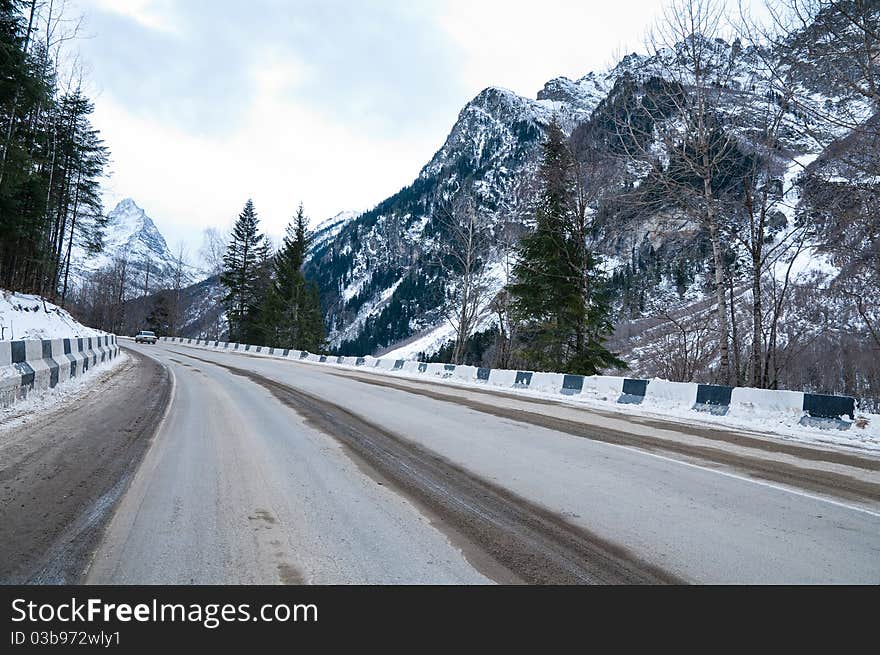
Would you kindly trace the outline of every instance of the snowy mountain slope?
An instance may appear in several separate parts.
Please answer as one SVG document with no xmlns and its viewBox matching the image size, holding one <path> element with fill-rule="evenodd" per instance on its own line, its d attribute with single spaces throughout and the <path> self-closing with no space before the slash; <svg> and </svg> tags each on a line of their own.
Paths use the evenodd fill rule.
<svg viewBox="0 0 880 655">
<path fill-rule="evenodd" d="M 554 115 L 571 134 L 574 147 L 603 150 L 611 139 L 616 112 L 625 102 L 640 102 L 652 84 L 679 84 L 686 88 L 694 83 L 678 64 L 691 40 L 653 55 L 628 54 L 609 70 L 572 80 L 563 77 L 551 79 L 533 100 L 494 86 L 484 90 L 462 109 L 445 142 L 409 186 L 343 226 L 333 238 L 315 244 L 306 274 L 318 281 L 329 322 L 331 347 L 346 355 L 388 351 L 408 355 L 427 345 L 433 348 L 451 334 L 441 311 L 448 281 L 434 263 L 444 234 L 436 208 L 459 189 L 470 188 L 480 213 L 488 217 L 497 243 L 488 263 L 496 274 L 493 289 L 507 282 L 500 267 L 502 234 L 521 234 L 529 178 L 536 167 L 545 126 Z M 637 319 L 642 313 L 660 307 L 699 303 L 710 288 L 710 258 L 704 231 L 693 219 L 670 206 L 643 212 L 608 203 L 593 207 L 599 228 L 596 246 L 605 258 L 605 269 L 615 274 L 613 290 L 620 319 Z M 708 73 L 717 120 L 736 141 L 744 157 L 748 157 L 762 131 L 777 90 L 766 68 L 775 52 L 716 39 L 699 44 L 709 55 Z M 829 126 L 805 125 L 803 113 L 788 106 L 779 131 L 779 156 L 769 170 L 782 195 L 774 209 L 774 240 L 794 226 L 801 195 L 798 185 L 805 166 L 821 154 L 821 144 L 844 135 L 845 131 L 822 133 Z M 863 98 L 827 84 L 825 76 L 813 72 L 798 77 L 798 84 L 813 103 L 841 115 L 866 116 L 869 109 Z M 647 177 L 648 161 L 641 170 L 627 167 L 609 171 L 610 184 L 622 190 L 637 188 Z M 805 244 L 803 275 L 812 275 L 810 261 L 820 240 Z M 661 160 L 663 145 L 657 140 L 649 145 Z M 671 126 L 681 119 L 672 112 L 665 118 Z M 804 69 L 814 69 L 804 54 Z"/>
<path fill-rule="evenodd" d="M 96 255 L 89 255 L 81 248 L 74 248 L 71 259 L 71 275 L 75 284 L 80 285 L 88 275 L 110 266 L 119 258 L 124 257 L 129 265 L 136 273 L 132 276 L 143 283 L 149 270 L 150 288 L 163 286 L 169 282 L 176 267 L 175 258 L 162 235 L 156 227 L 152 219 L 130 198 L 122 200 L 107 216 L 108 221 L 104 236 L 104 250 Z M 187 268 L 185 275 L 187 283 L 193 279 L 193 271 Z"/>
<path fill-rule="evenodd" d="M 431 264 L 437 239 L 443 239 L 443 228 L 436 219 L 436 209 L 463 187 L 470 188 L 480 211 L 486 216 L 494 233 L 500 234 L 512 220 L 523 192 L 521 186 L 535 168 L 545 128 L 554 115 L 568 132 L 588 117 L 614 81 L 606 75 L 590 74 L 576 81 L 560 78 L 549 81 L 535 99 L 524 98 L 506 89 L 489 86 L 463 108 L 444 143 L 411 184 L 371 210 L 344 224 L 334 238 L 316 241 L 305 273 L 321 285 L 323 304 L 328 313 L 331 345 L 346 351 L 371 352 L 440 322 L 438 314 L 445 282 Z"/>
<path fill-rule="evenodd" d="M 312 236 L 311 253 L 319 249 L 328 242 L 332 241 L 340 233 L 344 226 L 359 216 L 363 212 L 347 210 L 342 211 L 330 218 L 323 220 L 314 227 L 312 231 Z"/>
<path fill-rule="evenodd" d="M 47 339 L 101 335 L 105 333 L 80 324 L 66 311 L 36 295 L 17 293 L 0 289 L 0 340 Z"/>
</svg>

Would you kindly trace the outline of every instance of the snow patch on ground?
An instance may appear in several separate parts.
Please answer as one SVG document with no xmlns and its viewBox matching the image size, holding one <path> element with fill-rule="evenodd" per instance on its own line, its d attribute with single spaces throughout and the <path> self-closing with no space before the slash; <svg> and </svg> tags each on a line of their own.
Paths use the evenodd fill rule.
<svg viewBox="0 0 880 655">
<path fill-rule="evenodd" d="M 435 353 L 449 341 L 455 339 L 455 331 L 448 321 L 444 321 L 442 324 L 430 329 L 421 336 L 408 342 L 403 345 L 383 354 L 382 358 L 403 359 L 415 359 L 419 353 L 425 353 L 428 355 Z"/>
<path fill-rule="evenodd" d="M 36 295 L 17 293 L 0 289 L 0 341 L 6 341 L 28 339 L 47 339 L 97 336 L 107 333 L 87 327 L 77 322 L 68 312 Z"/>
</svg>

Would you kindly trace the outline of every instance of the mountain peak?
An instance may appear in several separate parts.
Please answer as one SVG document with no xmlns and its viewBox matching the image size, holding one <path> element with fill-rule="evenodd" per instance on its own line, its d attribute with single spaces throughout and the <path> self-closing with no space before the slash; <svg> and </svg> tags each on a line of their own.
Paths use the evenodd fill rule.
<svg viewBox="0 0 880 655">
<path fill-rule="evenodd" d="M 606 85 L 596 74 L 592 72 L 575 81 L 563 76 L 549 80 L 536 96 L 539 101 L 546 100 L 565 103 L 579 109 L 591 111 L 608 92 Z"/>
<path fill-rule="evenodd" d="M 112 214 L 119 212 L 125 212 L 127 213 L 133 210 L 143 212 L 143 209 L 138 206 L 133 199 L 129 197 L 124 199 L 119 202 L 111 213 Z"/>
</svg>

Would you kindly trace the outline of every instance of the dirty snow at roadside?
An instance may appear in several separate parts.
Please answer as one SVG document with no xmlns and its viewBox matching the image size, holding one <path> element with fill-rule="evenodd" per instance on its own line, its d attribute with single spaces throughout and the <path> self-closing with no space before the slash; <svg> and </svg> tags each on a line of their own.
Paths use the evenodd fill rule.
<svg viewBox="0 0 880 655">
<path fill-rule="evenodd" d="M 49 411 L 59 409 L 87 393 L 93 393 L 97 385 L 102 384 L 121 366 L 128 360 L 128 356 L 121 349 L 118 356 L 113 359 L 92 366 L 83 374 L 51 389 L 32 392 L 27 398 L 0 409 L 0 438 L 5 433 L 42 416 Z"/>
</svg>

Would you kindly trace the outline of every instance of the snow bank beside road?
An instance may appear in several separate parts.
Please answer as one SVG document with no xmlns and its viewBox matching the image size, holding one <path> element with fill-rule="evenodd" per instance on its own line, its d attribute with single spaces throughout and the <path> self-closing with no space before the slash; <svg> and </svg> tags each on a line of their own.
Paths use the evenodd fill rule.
<svg viewBox="0 0 880 655">
<path fill-rule="evenodd" d="M 85 337 L 103 335 L 107 333 L 87 327 L 76 321 L 68 312 L 38 296 L 7 291 L 0 289 L 0 341 L 7 341 L 31 339 L 47 339 Z"/>
<path fill-rule="evenodd" d="M 81 325 L 69 313 L 38 296 L 0 290 L 0 407 L 16 406 L 75 382 L 81 388 L 80 378 L 87 377 L 93 379 L 92 371 L 100 365 L 116 358 L 119 352 L 116 336 Z"/>
</svg>

